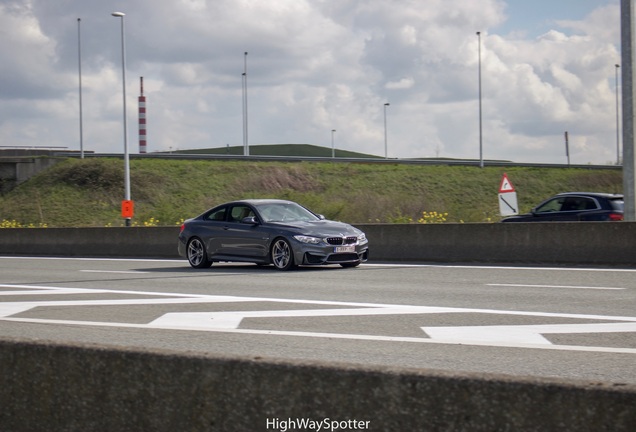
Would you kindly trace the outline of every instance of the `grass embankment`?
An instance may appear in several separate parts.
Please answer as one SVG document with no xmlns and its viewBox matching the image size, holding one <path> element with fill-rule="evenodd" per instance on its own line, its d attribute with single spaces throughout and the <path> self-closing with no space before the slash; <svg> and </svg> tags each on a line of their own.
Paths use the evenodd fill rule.
<svg viewBox="0 0 636 432">
<path fill-rule="evenodd" d="M 622 189 L 622 174 L 620 170 L 590 170 L 586 169 L 469 167 L 453 166 L 423 166 L 390 164 L 283 162 L 133 159 L 131 163 L 131 186 L 135 209 L 134 225 L 174 225 L 213 206 L 230 200 L 244 198 L 278 198 L 294 200 L 329 218 L 354 223 L 385 222 L 418 222 L 424 212 L 449 213 L 443 218 L 429 218 L 429 221 L 466 222 L 494 222 L 499 220 L 498 190 L 502 175 L 505 171 L 516 189 L 521 212 L 526 212 L 540 201 L 557 192 L 578 190 L 621 193 Z M 0 197 L 0 221 L 17 221 L 18 226 L 78 227 L 95 226 L 121 226 L 120 206 L 124 191 L 122 159 L 67 159 Z"/>
</svg>

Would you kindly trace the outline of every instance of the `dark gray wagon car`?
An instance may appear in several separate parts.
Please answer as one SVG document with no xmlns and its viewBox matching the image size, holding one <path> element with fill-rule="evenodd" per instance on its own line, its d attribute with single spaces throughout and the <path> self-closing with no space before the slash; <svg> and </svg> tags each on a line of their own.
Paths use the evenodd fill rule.
<svg viewBox="0 0 636 432">
<path fill-rule="evenodd" d="M 624 217 L 624 198 L 622 194 L 614 194 L 590 192 L 568 192 L 558 194 L 544 201 L 534 208 L 529 213 L 505 218 L 501 222 L 561 222 L 584 221 L 622 221 Z"/>
<path fill-rule="evenodd" d="M 178 250 L 180 255 L 187 258 L 191 266 L 197 268 L 207 268 L 214 262 L 227 261 L 250 262 L 262 265 L 273 264 L 278 270 L 288 270 L 300 265 L 315 265 L 338 264 L 344 267 L 354 267 L 368 260 L 368 241 L 364 233 L 358 229 L 345 223 L 330 221 L 298 204 L 290 201 L 268 199 L 266 200 L 241 200 L 219 205 L 194 218 L 187 220 L 181 227 L 178 243 Z"/>
</svg>

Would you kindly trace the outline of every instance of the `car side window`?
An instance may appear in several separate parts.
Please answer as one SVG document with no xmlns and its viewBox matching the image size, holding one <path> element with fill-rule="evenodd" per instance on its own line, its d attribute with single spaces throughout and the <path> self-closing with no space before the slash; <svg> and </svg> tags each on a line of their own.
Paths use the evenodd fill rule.
<svg viewBox="0 0 636 432">
<path fill-rule="evenodd" d="M 599 208 L 599 207 L 596 201 L 592 199 L 585 198 L 584 201 L 584 209 L 587 210 L 595 210 Z"/>
<path fill-rule="evenodd" d="M 562 198 L 556 198 L 551 200 L 550 200 L 536 208 L 535 212 L 538 213 L 545 213 L 550 212 L 561 211 L 563 202 L 565 200 Z"/>
<path fill-rule="evenodd" d="M 593 210 L 599 208 L 594 200 L 589 198 L 583 197 L 568 197 L 565 201 L 563 205 L 562 211 L 570 211 Z"/>
<path fill-rule="evenodd" d="M 579 199 L 577 198 L 566 198 L 562 206 L 562 211 L 574 211 L 579 209 Z"/>
<path fill-rule="evenodd" d="M 227 208 L 223 206 L 223 208 L 217 210 L 210 213 L 206 215 L 205 219 L 211 221 L 225 221 L 225 217 Z"/>
<path fill-rule="evenodd" d="M 247 206 L 243 205 L 236 205 L 231 208 L 230 213 L 229 222 L 239 222 L 246 217 L 255 216 L 255 215 L 251 208 Z"/>
</svg>

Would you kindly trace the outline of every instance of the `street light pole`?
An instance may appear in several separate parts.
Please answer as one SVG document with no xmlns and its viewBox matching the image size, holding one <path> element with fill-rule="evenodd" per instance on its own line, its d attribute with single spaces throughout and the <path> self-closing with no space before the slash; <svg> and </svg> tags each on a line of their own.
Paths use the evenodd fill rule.
<svg viewBox="0 0 636 432">
<path fill-rule="evenodd" d="M 480 164 L 480 168 L 484 168 L 483 153 L 483 149 L 482 126 L 482 89 L 481 66 L 481 31 L 476 32 L 478 39 L 478 88 L 479 110 L 479 144 Z"/>
<path fill-rule="evenodd" d="M 244 125 L 243 123 L 244 131 L 244 155 L 249 156 L 248 126 L 248 107 L 247 84 L 247 58 L 248 52 L 244 52 L 244 61 L 243 84 L 243 93 Z"/>
<path fill-rule="evenodd" d="M 385 155 L 385 159 L 388 159 L 388 145 L 387 124 L 387 107 L 391 105 L 389 103 L 385 103 L 384 106 L 384 137 Z"/>
<path fill-rule="evenodd" d="M 245 156 L 246 140 L 245 118 L 245 72 L 243 72 L 241 76 L 242 92 L 242 124 L 243 146 L 243 150 Z"/>
<path fill-rule="evenodd" d="M 335 151 L 334 138 L 334 134 L 336 131 L 337 130 L 333 129 L 331 131 L 331 135 L 332 153 L 332 158 L 335 158 Z"/>
<path fill-rule="evenodd" d="M 114 12 L 110 15 L 121 19 L 121 37 L 122 69 L 123 108 L 123 122 L 124 144 L 124 160 L 125 182 L 125 202 L 130 205 L 131 199 L 130 174 L 128 143 L 127 111 L 126 108 L 126 66 L 125 43 L 125 27 L 124 20 L 125 14 L 121 12 Z M 125 216 L 125 225 L 130 227 L 131 223 L 132 214 Z M 123 208 L 125 204 L 122 207 L 122 214 L 124 214 Z M 130 213 L 132 213 L 132 208 L 130 208 Z"/>
<path fill-rule="evenodd" d="M 83 118 L 82 95 L 82 80 L 81 57 L 81 36 L 80 25 L 81 19 L 79 18 L 77 19 L 78 29 L 78 65 L 79 87 L 79 124 L 80 146 L 80 158 L 84 160 L 83 134 Z"/>
<path fill-rule="evenodd" d="M 620 67 L 620 64 L 615 64 L 615 81 L 616 103 L 616 144 L 617 160 L 616 165 L 620 165 L 620 135 L 619 106 L 619 90 L 618 71 Z"/>
</svg>

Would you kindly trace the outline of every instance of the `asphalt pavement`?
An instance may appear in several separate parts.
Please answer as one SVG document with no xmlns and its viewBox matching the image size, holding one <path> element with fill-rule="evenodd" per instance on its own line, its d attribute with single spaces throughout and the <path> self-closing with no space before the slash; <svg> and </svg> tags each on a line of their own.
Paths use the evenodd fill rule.
<svg viewBox="0 0 636 432">
<path fill-rule="evenodd" d="M 0 257 L 0 337 L 81 342 L 113 346 L 159 348 L 181 352 L 202 352 L 216 355 L 308 360 L 522 376 L 562 378 L 605 383 L 636 383 L 636 269 L 611 268 L 549 268 L 367 263 L 351 270 L 333 266 L 282 272 L 249 264 L 215 264 L 207 270 L 192 270 L 185 260 L 156 260 Z"/>
</svg>

